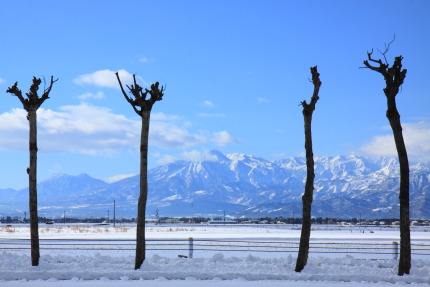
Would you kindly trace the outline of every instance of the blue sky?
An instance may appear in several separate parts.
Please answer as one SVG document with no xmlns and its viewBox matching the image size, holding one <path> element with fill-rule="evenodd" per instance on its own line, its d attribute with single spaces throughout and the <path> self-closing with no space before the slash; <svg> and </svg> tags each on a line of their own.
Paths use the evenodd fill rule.
<svg viewBox="0 0 430 287">
<path fill-rule="evenodd" d="M 113 73 L 118 70 L 125 82 L 135 73 L 141 84 L 146 85 L 158 81 L 167 87 L 163 100 L 154 105 L 151 122 L 149 165 L 153 167 L 179 159 L 198 160 L 207 157 L 208 150 L 217 149 L 224 153 L 248 153 L 271 160 L 304 155 L 304 133 L 300 102 L 311 98 L 313 87 L 309 80 L 311 66 L 318 65 L 322 86 L 313 119 L 314 154 L 321 156 L 357 154 L 369 156 L 395 156 L 394 142 L 385 114 L 386 108 L 382 76 L 372 71 L 360 68 L 370 49 L 381 49 L 397 35 L 386 58 L 391 62 L 395 56 L 403 55 L 407 76 L 401 92 L 397 97 L 410 160 L 430 161 L 430 88 L 428 81 L 430 38 L 430 2 L 422 0 L 408 1 L 222 1 L 43 1 L 0 1 L 1 46 L 0 51 L 0 188 L 22 188 L 27 186 L 28 146 L 28 125 L 20 100 L 5 91 L 17 81 L 22 92 L 27 92 L 33 76 L 60 79 L 54 84 L 50 97 L 38 111 L 38 179 L 42 180 L 58 172 L 75 175 L 84 172 L 109 182 L 138 172 L 140 119 L 122 96 Z"/>
</svg>

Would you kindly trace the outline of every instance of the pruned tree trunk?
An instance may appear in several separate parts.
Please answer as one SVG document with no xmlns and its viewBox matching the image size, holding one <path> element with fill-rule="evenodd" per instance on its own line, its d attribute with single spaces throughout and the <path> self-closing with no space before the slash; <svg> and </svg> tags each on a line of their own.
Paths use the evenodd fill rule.
<svg viewBox="0 0 430 287">
<path fill-rule="evenodd" d="M 31 243 L 31 258 L 33 266 L 38 266 L 39 262 L 40 255 L 39 244 L 38 221 L 38 214 L 37 191 L 37 150 L 38 152 L 37 143 L 37 114 L 35 109 L 30 109 L 28 113 L 28 117 L 30 129 L 29 134 L 29 142 L 30 162 L 30 166 L 28 170 L 29 178 L 29 199 L 30 221 Z"/>
<path fill-rule="evenodd" d="M 26 93 L 26 98 L 24 98 L 21 91 L 17 86 L 17 81 L 12 87 L 8 88 L 7 92 L 17 96 L 23 105 L 23 108 L 28 112 L 27 117 L 29 124 L 29 143 L 30 165 L 27 169 L 27 172 L 29 176 L 29 198 L 30 220 L 31 252 L 31 259 L 33 267 L 39 265 L 40 252 L 39 245 L 38 218 L 37 187 L 37 153 L 38 149 L 37 144 L 37 110 L 48 97 L 54 83 L 59 79 L 54 80 L 52 75 L 49 87 L 45 89 L 43 94 L 39 99 L 38 92 L 39 86 L 42 81 L 34 77 L 33 78 L 33 82 L 28 93 Z"/>
<path fill-rule="evenodd" d="M 402 56 L 395 57 L 394 63 L 391 67 L 380 59 L 376 60 L 372 58 L 373 51 L 368 53 L 368 60 L 363 61 L 366 67 L 383 75 L 387 86 L 384 89 L 384 93 L 387 99 L 387 108 L 386 115 L 392 129 L 400 166 L 400 189 L 399 193 L 400 209 L 400 254 L 398 270 L 398 275 L 410 274 L 411 265 L 411 250 L 410 227 L 409 194 L 409 165 L 406 147 L 403 136 L 400 115 L 397 109 L 395 98 L 399 91 L 400 87 L 403 83 L 406 76 L 407 70 L 402 68 Z M 379 66 L 374 66 L 370 65 L 369 61 L 379 64 Z M 384 57 L 392 41 L 386 48 L 385 52 L 383 53 Z"/>
<path fill-rule="evenodd" d="M 400 208 L 400 253 L 398 271 L 398 275 L 410 274 L 411 264 L 411 250 L 410 227 L 410 213 L 409 208 L 410 204 L 409 193 L 409 163 L 406 148 L 403 137 L 402 129 L 400 121 L 400 114 L 399 116 L 396 109 L 394 113 L 390 112 L 390 107 L 387 111 L 387 116 L 389 120 L 391 127 L 392 128 L 400 166 L 400 190 L 399 194 Z"/>
<path fill-rule="evenodd" d="M 136 248 L 135 269 L 139 269 L 144 261 L 146 256 L 146 247 L 145 220 L 147 196 L 148 192 L 147 173 L 148 140 L 149 136 L 150 111 L 142 111 L 142 123 L 141 134 L 140 157 L 140 193 L 138 201 L 137 233 L 136 236 Z"/>
<path fill-rule="evenodd" d="M 132 106 L 133 110 L 142 118 L 140 154 L 140 193 L 138 201 L 137 229 L 136 238 L 136 246 L 135 269 L 139 269 L 145 260 L 146 254 L 145 225 L 147 196 L 148 194 L 147 171 L 148 142 L 149 136 L 150 113 L 155 102 L 162 100 L 164 89 L 164 87 L 159 88 L 159 83 L 152 84 L 150 90 L 146 89 L 143 93 L 143 88 L 137 84 L 135 76 L 133 74 L 134 84 L 135 85 L 127 86 L 133 98 L 128 96 L 123 87 L 117 71 L 116 75 L 122 92 L 125 98 Z M 145 99 L 149 93 L 150 99 Z"/>
<path fill-rule="evenodd" d="M 303 206 L 302 225 L 299 249 L 295 271 L 300 273 L 304 268 L 306 266 L 309 252 L 309 246 L 311 227 L 311 208 L 313 199 L 314 183 L 315 174 L 314 169 L 313 149 L 312 140 L 312 131 L 311 127 L 313 111 L 315 110 L 315 106 L 318 99 L 319 89 L 322 83 L 319 78 L 319 74 L 317 71 L 317 66 L 311 68 L 312 78 L 312 82 L 314 86 L 314 92 L 309 105 L 304 100 L 302 103 L 303 109 L 305 136 L 306 163 L 307 167 L 307 176 L 304 193 L 302 197 Z"/>
</svg>

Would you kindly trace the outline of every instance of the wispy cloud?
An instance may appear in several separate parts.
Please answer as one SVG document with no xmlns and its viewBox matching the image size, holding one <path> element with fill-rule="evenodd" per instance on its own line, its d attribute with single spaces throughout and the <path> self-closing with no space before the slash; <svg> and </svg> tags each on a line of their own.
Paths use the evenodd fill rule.
<svg viewBox="0 0 430 287">
<path fill-rule="evenodd" d="M 144 63 L 148 63 L 153 62 L 153 59 L 147 58 L 148 57 L 143 57 L 139 59 L 139 62 Z"/>
<path fill-rule="evenodd" d="M 257 99 L 258 102 L 263 103 L 267 103 L 270 101 L 266 98 L 260 97 Z"/>
<path fill-rule="evenodd" d="M 411 123 L 403 123 L 403 134 L 409 158 L 414 161 L 430 162 L 430 122 L 423 122 Z M 360 148 L 365 153 L 372 156 L 397 156 L 394 140 L 392 133 L 388 133 L 390 134 L 375 136 L 367 143 Z M 385 130 L 392 130 L 388 127 L 384 127 Z"/>
<path fill-rule="evenodd" d="M 131 177 L 137 175 L 135 174 L 118 174 L 120 175 L 115 175 L 110 177 L 106 179 L 106 182 L 111 183 L 116 182 L 123 179 Z"/>
<path fill-rule="evenodd" d="M 214 107 L 214 103 L 213 102 L 209 100 L 206 100 L 202 102 L 202 106 L 203 105 L 207 107 Z"/>
<path fill-rule="evenodd" d="M 226 115 L 222 113 L 200 113 L 196 115 L 199 117 L 226 117 Z"/>
<path fill-rule="evenodd" d="M 178 160 L 176 157 L 169 155 L 162 155 L 164 156 L 160 156 L 162 157 L 156 161 L 157 163 L 161 165 L 165 165 L 171 163 L 172 163 Z"/>
<path fill-rule="evenodd" d="M 81 75 L 74 79 L 74 83 L 82 85 L 94 85 L 100 87 L 114 88 L 118 89 L 120 88 L 115 73 L 117 71 L 112 71 L 108 69 L 104 69 L 106 70 L 101 70 L 88 74 Z M 118 71 L 118 73 L 120 78 L 124 86 L 129 85 L 133 83 L 133 76 L 134 75 L 123 69 Z M 141 84 L 148 86 L 142 77 L 136 76 L 137 81 Z"/>
<path fill-rule="evenodd" d="M 96 106 L 85 103 L 78 105 L 61 106 L 57 111 L 40 108 L 38 112 L 38 121 L 39 147 L 41 152 L 67 151 L 95 155 L 114 153 L 119 150 L 138 149 L 140 141 L 140 120 L 129 119 L 122 115 L 113 113 L 110 109 Z M 161 113 L 153 113 L 152 118 L 149 139 L 149 144 L 164 149 L 185 149 L 207 143 L 221 146 L 237 142 L 227 131 L 214 132 L 204 131 L 194 133 L 189 130 L 190 126 L 187 122 L 174 115 L 168 115 Z M 28 146 L 28 122 L 26 118 L 27 113 L 22 109 L 13 109 L 12 111 L 0 114 L 0 149 L 9 150 L 26 150 Z"/>
<path fill-rule="evenodd" d="M 191 151 L 184 151 L 181 155 L 181 156 L 184 160 L 193 161 L 215 161 L 217 160 L 217 156 L 214 154 L 212 154 L 208 151 L 201 151 L 193 150 Z"/>
<path fill-rule="evenodd" d="M 234 143 L 238 143 L 239 141 L 233 138 L 228 132 L 224 130 L 224 131 L 212 133 L 213 136 L 211 141 L 217 145 L 220 146 L 224 146 L 228 144 Z"/>
<path fill-rule="evenodd" d="M 168 155 L 169 154 L 162 155 L 158 154 L 157 156 L 161 158 L 156 162 L 161 165 L 165 165 L 171 163 L 172 163 L 178 160 L 183 160 L 196 162 L 201 161 L 215 161 L 217 160 L 217 156 L 209 151 L 208 150 L 202 151 L 194 150 L 190 150 L 192 151 L 185 151 L 180 154 L 179 158 L 174 156 Z"/>
<path fill-rule="evenodd" d="M 96 93 L 92 93 L 88 92 L 83 94 L 78 97 L 81 100 L 96 99 L 100 99 L 104 98 L 104 93 L 100 91 Z"/>
<path fill-rule="evenodd" d="M 0 77 L 0 84 L 3 84 L 7 81 L 5 80 Z"/>
</svg>

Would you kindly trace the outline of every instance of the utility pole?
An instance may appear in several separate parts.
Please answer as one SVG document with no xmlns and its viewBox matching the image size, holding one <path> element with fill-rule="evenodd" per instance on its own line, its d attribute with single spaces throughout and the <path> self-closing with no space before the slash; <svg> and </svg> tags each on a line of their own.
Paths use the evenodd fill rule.
<svg viewBox="0 0 430 287">
<path fill-rule="evenodd" d="M 116 202 L 114 199 L 114 211 L 113 222 L 115 228 L 116 222 Z"/>
<path fill-rule="evenodd" d="M 359 230 L 361 234 L 361 213 L 360 211 L 359 220 Z"/>
<path fill-rule="evenodd" d="M 157 207 L 156 211 L 156 215 L 155 215 L 157 219 L 156 226 L 157 224 L 160 225 L 159 211 Z"/>
</svg>

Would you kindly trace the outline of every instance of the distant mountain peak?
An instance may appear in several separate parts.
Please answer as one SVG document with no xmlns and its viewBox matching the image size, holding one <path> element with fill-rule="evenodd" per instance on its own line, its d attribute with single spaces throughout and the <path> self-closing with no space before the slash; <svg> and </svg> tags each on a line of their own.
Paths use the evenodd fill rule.
<svg viewBox="0 0 430 287">
<path fill-rule="evenodd" d="M 301 197 L 303 193 L 306 177 L 306 159 L 302 157 L 294 157 L 272 161 L 242 153 L 223 154 L 219 151 L 213 150 L 205 153 L 189 154 L 193 161 L 180 160 L 148 170 L 148 182 L 149 190 L 147 208 L 148 217 L 154 215 L 157 208 L 161 216 L 218 216 L 221 209 L 231 216 L 287 216 L 301 213 Z M 341 217 L 346 214 L 371 218 L 398 217 L 399 166 L 395 158 L 368 158 L 357 155 L 348 156 L 315 156 L 315 188 L 312 215 L 318 217 Z M 120 180 L 109 184 L 84 173 L 76 176 L 58 173 L 38 184 L 40 216 L 59 215 L 59 210 L 67 210 L 68 215 L 80 217 L 104 216 L 116 199 L 117 215 L 127 217 L 136 217 L 136 206 L 139 195 L 139 175 Z M 411 192 L 411 218 L 430 218 L 430 165 L 411 165 L 410 172 Z M 0 191 L 0 202 L 7 202 L 8 210 L 24 210 L 28 204 L 26 200 L 28 192 L 20 190 L 15 192 Z"/>
</svg>

